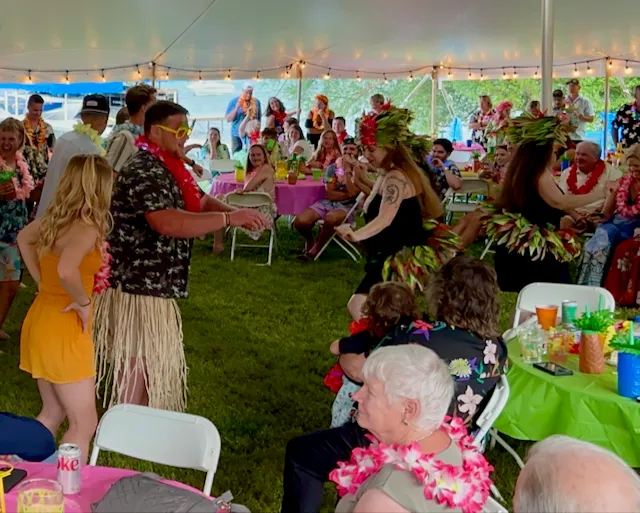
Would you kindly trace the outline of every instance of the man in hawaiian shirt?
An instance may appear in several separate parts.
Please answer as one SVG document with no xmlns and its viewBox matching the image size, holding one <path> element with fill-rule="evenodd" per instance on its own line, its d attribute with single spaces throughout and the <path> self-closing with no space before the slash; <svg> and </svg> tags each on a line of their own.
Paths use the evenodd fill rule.
<svg viewBox="0 0 640 513">
<path fill-rule="evenodd" d="M 631 104 L 625 104 L 618 110 L 612 124 L 612 134 L 614 145 L 621 143 L 625 149 L 637 143 L 640 143 L 640 84 L 635 87 L 634 93 L 635 101 Z"/>
<path fill-rule="evenodd" d="M 431 154 L 427 158 L 427 165 L 432 177 L 432 181 L 436 186 L 436 191 L 443 199 L 448 188 L 454 191 L 461 189 L 463 181 L 459 170 L 455 163 L 448 159 L 453 151 L 453 144 L 447 139 L 436 139 L 433 143 Z"/>
<path fill-rule="evenodd" d="M 111 403 L 147 404 L 155 408 L 182 411 L 186 408 L 186 370 L 181 319 L 176 300 L 188 297 L 188 280 L 193 239 L 230 227 L 241 227 L 253 230 L 267 228 L 266 222 L 259 212 L 249 209 L 234 209 L 208 196 L 202 197 L 181 159 L 189 132 L 186 109 L 172 102 L 158 101 L 145 112 L 144 135 L 138 139 L 139 151 L 125 163 L 115 181 L 111 208 L 114 224 L 108 239 L 111 262 L 110 288 L 96 298 L 94 337 L 98 357 L 99 381 L 106 378 L 106 393 L 111 396 Z"/>
<path fill-rule="evenodd" d="M 156 89 L 146 84 L 139 84 L 128 89 L 125 96 L 125 101 L 130 119 L 119 125 L 115 126 L 105 145 L 106 151 L 106 157 L 109 163 L 116 172 L 119 172 L 123 165 L 131 156 L 137 152 L 135 144 L 135 139 L 144 132 L 144 119 L 146 110 L 156 101 Z"/>
<path fill-rule="evenodd" d="M 575 127 L 575 131 L 569 133 L 569 138 L 576 144 L 585 139 L 586 124 L 593 122 L 595 118 L 593 106 L 590 100 L 580 95 L 580 91 L 581 87 L 578 79 L 571 79 L 566 83 L 569 93 L 565 99 L 565 105 L 567 113 L 569 116 L 571 125 Z"/>
<path fill-rule="evenodd" d="M 27 202 L 28 210 L 32 212 L 34 204 L 38 202 L 41 195 L 48 164 L 55 142 L 55 135 L 52 127 L 43 120 L 42 116 L 44 104 L 44 99 L 38 94 L 34 94 L 29 97 L 27 104 L 27 112 L 23 124 L 25 128 L 25 144 L 23 148 L 23 154 L 29 166 L 30 172 L 35 182 L 35 188 L 31 193 L 29 200 Z"/>
</svg>

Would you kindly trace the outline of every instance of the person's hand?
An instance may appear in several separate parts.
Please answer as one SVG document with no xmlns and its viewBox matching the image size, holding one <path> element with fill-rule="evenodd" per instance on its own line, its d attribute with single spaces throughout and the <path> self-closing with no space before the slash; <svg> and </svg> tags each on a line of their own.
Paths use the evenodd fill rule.
<svg viewBox="0 0 640 513">
<path fill-rule="evenodd" d="M 618 180 L 609 180 L 605 183 L 605 187 L 607 194 L 613 194 L 617 191 L 618 185 Z"/>
<path fill-rule="evenodd" d="M 441 170 L 444 166 L 443 162 L 438 158 L 435 158 L 435 156 L 432 160 L 432 165 L 437 168 Z"/>
<path fill-rule="evenodd" d="M 61 311 L 63 313 L 67 313 L 73 311 L 77 314 L 82 324 L 83 330 L 85 333 L 88 331 L 89 321 L 91 313 L 90 303 L 85 306 L 81 306 L 76 302 L 74 302 Z"/>
<path fill-rule="evenodd" d="M 239 209 L 229 213 L 229 218 L 230 226 L 235 227 L 241 227 L 250 230 L 262 230 L 270 228 L 269 224 L 262 214 L 255 210 L 251 209 Z"/>
<path fill-rule="evenodd" d="M 202 177 L 204 173 L 204 169 L 198 164 L 194 162 L 192 166 L 192 169 L 195 174 L 197 174 L 197 176 Z"/>
<path fill-rule="evenodd" d="M 331 344 L 330 348 L 330 352 L 335 355 L 340 355 L 339 344 L 340 340 L 336 340 Z"/>
<path fill-rule="evenodd" d="M 0 184 L 0 197 L 6 200 L 11 200 L 15 199 L 16 191 L 14 185 L 12 181 L 8 181 L 8 182 Z"/>
<path fill-rule="evenodd" d="M 335 228 L 336 233 L 346 240 L 352 242 L 358 242 L 357 238 L 355 234 L 350 225 L 344 224 Z"/>
</svg>

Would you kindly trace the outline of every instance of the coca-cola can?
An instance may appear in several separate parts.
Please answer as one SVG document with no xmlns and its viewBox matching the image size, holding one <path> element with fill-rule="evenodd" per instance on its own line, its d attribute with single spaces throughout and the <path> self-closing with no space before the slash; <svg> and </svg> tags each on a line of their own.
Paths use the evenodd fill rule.
<svg viewBox="0 0 640 513">
<path fill-rule="evenodd" d="M 60 484 L 65 495 L 70 495 L 79 493 L 81 489 L 81 451 L 78 445 L 68 443 L 60 445 L 57 454 L 57 480 Z"/>
</svg>

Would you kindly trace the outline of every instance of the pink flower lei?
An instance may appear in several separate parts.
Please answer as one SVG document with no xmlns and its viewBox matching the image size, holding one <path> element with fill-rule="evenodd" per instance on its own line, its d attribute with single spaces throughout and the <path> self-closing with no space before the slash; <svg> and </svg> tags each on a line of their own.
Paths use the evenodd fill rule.
<svg viewBox="0 0 640 513">
<path fill-rule="evenodd" d="M 102 263 L 98 272 L 94 277 L 93 294 L 99 295 L 106 291 L 109 288 L 110 284 L 109 278 L 111 277 L 111 272 L 110 265 L 112 258 L 108 251 L 109 245 L 105 240 L 100 248 L 100 251 L 102 259 Z"/>
<path fill-rule="evenodd" d="M 628 218 L 633 218 L 640 215 L 640 194 L 633 205 L 628 205 L 627 203 L 631 186 L 635 180 L 634 176 L 628 175 L 620 179 L 620 180 L 616 196 L 616 209 L 618 214 Z"/>
<path fill-rule="evenodd" d="M 35 183 L 29 171 L 28 165 L 21 151 L 15 153 L 17 171 L 20 173 L 20 182 L 16 176 L 11 177 L 16 193 L 16 200 L 25 200 L 30 196 L 30 192 L 35 188 Z M 0 168 L 5 168 L 6 163 L 0 155 Z"/>
<path fill-rule="evenodd" d="M 367 448 L 354 448 L 349 462 L 340 462 L 337 469 L 331 472 L 329 479 L 337 484 L 339 495 L 354 494 L 369 477 L 378 473 L 383 466 L 391 464 L 397 469 L 411 472 L 423 485 L 425 498 L 450 508 L 459 508 L 465 513 L 480 513 L 489 495 L 492 482 L 489 476 L 493 469 L 473 445 L 473 440 L 467 433 L 462 419 L 446 417 L 441 429 L 448 434 L 453 443 L 457 444 L 461 452 L 463 461 L 461 466 L 449 465 L 439 460 L 435 454 L 424 454 L 417 443 L 406 445 L 395 444 L 384 445 L 371 436 L 372 444 Z"/>
</svg>

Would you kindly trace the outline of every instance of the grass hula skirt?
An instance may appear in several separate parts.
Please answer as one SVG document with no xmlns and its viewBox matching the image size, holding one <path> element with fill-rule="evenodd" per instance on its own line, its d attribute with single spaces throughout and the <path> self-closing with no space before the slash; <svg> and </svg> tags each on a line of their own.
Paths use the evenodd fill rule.
<svg viewBox="0 0 640 513">
<path fill-rule="evenodd" d="M 423 225 L 424 229 L 431 232 L 429 239 L 425 245 L 405 248 L 387 259 L 384 264 L 382 274 L 384 281 L 399 281 L 407 284 L 413 290 L 418 289 L 423 291 L 429 276 L 432 273 L 453 257 L 458 251 L 460 240 L 459 236 L 451 231 L 448 226 L 433 220 L 426 220 Z"/>
<path fill-rule="evenodd" d="M 481 220 L 481 225 L 485 228 L 487 237 L 499 246 L 504 246 L 511 252 L 515 252 L 521 255 L 531 257 L 532 261 L 543 260 L 549 253 L 558 261 L 562 263 L 570 262 L 580 255 L 582 248 L 582 242 L 573 229 L 559 230 L 552 225 L 543 227 L 530 223 L 522 214 L 498 211 L 491 204 L 485 204 L 483 210 L 484 214 Z"/>
<path fill-rule="evenodd" d="M 184 351 L 181 317 L 176 301 L 168 298 L 129 294 L 119 289 L 109 288 L 95 297 L 95 313 L 93 337 L 96 349 L 96 359 L 98 370 L 97 386 L 98 392 L 104 387 L 104 407 L 126 402 L 125 393 L 143 376 L 149 400 L 149 407 L 175 411 L 184 411 L 186 407 L 187 384 L 187 369 Z M 136 364 L 135 370 L 131 364 L 134 360 Z"/>
</svg>

